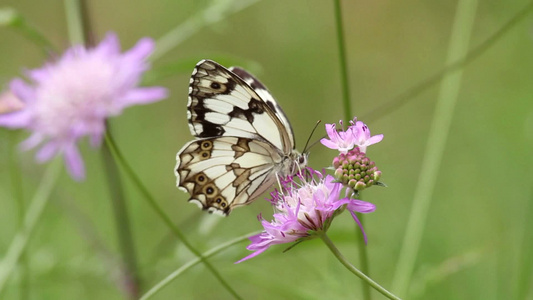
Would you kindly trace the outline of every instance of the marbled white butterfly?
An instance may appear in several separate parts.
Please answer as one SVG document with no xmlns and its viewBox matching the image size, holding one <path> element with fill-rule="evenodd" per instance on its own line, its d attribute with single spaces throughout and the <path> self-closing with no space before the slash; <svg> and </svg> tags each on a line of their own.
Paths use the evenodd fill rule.
<svg viewBox="0 0 533 300">
<path fill-rule="evenodd" d="M 228 69 L 211 60 L 202 60 L 196 65 L 190 80 L 187 116 L 191 133 L 197 138 L 183 146 L 177 154 L 177 164 L 175 170 L 177 178 L 177 186 L 191 195 L 189 200 L 208 212 L 228 215 L 234 207 L 248 204 L 268 189 L 278 180 L 277 176 L 294 175 L 307 164 L 307 154 L 299 154 L 295 149 L 295 143 L 292 129 L 287 117 L 263 84 L 241 68 L 233 67 Z"/>
</svg>

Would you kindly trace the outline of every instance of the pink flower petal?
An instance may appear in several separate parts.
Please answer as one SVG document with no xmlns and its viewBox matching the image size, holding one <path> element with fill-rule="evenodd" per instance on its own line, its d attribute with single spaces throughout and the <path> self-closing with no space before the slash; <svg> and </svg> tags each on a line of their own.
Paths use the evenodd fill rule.
<svg viewBox="0 0 533 300">
<path fill-rule="evenodd" d="M 23 109 L 24 110 L 16 111 L 11 113 L 5 114 L 1 114 L 0 117 L 0 126 L 2 126 L 10 128 L 22 128 L 27 127 L 31 124 L 32 116 L 31 112 L 27 110 Z"/>
<path fill-rule="evenodd" d="M 76 144 L 67 146 L 64 150 L 64 158 L 67 169 L 71 175 L 75 180 L 80 181 L 85 178 L 85 170 L 84 163 L 78 150 Z"/>
<path fill-rule="evenodd" d="M 121 100 L 124 106 L 128 106 L 138 104 L 146 104 L 155 102 L 168 97 L 168 93 L 167 89 L 160 87 L 147 87 L 145 88 L 137 88 L 129 91 Z"/>
<path fill-rule="evenodd" d="M 37 153 L 36 156 L 36 160 L 40 163 L 42 163 L 49 160 L 56 154 L 57 154 L 58 149 L 58 145 L 53 142 L 49 142 L 43 146 Z"/>
</svg>

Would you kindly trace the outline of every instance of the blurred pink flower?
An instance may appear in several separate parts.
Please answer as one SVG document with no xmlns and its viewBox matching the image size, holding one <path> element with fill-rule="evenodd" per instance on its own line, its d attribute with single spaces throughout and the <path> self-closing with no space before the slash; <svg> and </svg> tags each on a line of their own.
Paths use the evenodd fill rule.
<svg viewBox="0 0 533 300">
<path fill-rule="evenodd" d="M 361 226 L 354 212 L 368 213 L 375 210 L 375 205 L 359 200 L 347 198 L 339 199 L 341 192 L 342 184 L 335 182 L 333 177 L 328 175 L 324 178 L 323 174 L 308 168 L 311 174 L 316 175 L 309 180 L 300 177 L 300 185 L 293 180 L 286 182 L 280 191 L 270 194 L 275 198 L 270 201 L 275 204 L 274 220 L 270 222 L 263 219 L 261 222 L 265 230 L 260 234 L 250 237 L 252 243 L 246 248 L 255 252 L 237 262 L 238 263 L 256 256 L 262 253 L 272 245 L 294 242 L 314 236 L 313 232 L 326 231 L 331 223 L 333 217 L 345 207 L 351 212 L 354 219 Z"/>
<path fill-rule="evenodd" d="M 37 162 L 47 161 L 56 155 L 63 155 L 68 170 L 74 179 L 81 180 L 85 175 L 84 164 L 76 144 L 81 137 L 89 136 L 92 147 L 100 146 L 105 129 L 105 120 L 109 117 L 118 115 L 128 106 L 151 103 L 167 97 L 167 89 L 160 87 L 138 87 L 142 75 L 149 67 L 147 59 L 154 47 L 154 42 L 148 38 L 143 38 L 129 51 L 121 53 L 118 37 L 110 32 L 98 46 L 88 49 L 82 46 L 74 46 L 65 52 L 63 56 L 56 61 L 45 64 L 42 68 L 28 71 L 27 76 L 31 81 L 31 85 L 18 77 L 10 82 L 10 90 L 24 102 L 24 108 L 8 114 L 0 115 L 0 126 L 15 128 L 25 128 L 33 133 L 21 145 L 23 149 L 30 149 L 44 143 L 36 155 Z"/>
<path fill-rule="evenodd" d="M 13 112 L 21 109 L 24 108 L 24 103 L 9 90 L 7 90 L 1 93 L 0 94 L 0 114 L 4 114 Z"/>
</svg>

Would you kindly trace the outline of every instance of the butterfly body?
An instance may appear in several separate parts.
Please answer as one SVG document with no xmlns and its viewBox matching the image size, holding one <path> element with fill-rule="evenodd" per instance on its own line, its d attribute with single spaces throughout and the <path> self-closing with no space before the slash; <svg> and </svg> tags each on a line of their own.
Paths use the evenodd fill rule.
<svg viewBox="0 0 533 300">
<path fill-rule="evenodd" d="M 277 176 L 293 175 L 306 165 L 307 155 L 296 152 L 292 129 L 286 116 L 265 87 L 250 74 L 239 68 L 228 69 L 211 60 L 202 60 L 196 66 L 191 77 L 189 88 L 188 115 L 190 132 L 198 138 L 186 144 L 178 153 L 175 171 L 178 187 L 191 195 L 189 201 L 197 204 L 203 209 L 224 215 L 228 215 L 234 207 L 248 204 L 277 182 Z"/>
</svg>

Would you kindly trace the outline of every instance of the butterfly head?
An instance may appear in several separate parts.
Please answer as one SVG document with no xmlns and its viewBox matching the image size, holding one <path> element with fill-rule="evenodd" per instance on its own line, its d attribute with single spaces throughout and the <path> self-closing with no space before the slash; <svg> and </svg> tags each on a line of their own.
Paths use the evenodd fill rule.
<svg viewBox="0 0 533 300">
<path fill-rule="evenodd" d="M 284 176 L 290 175 L 294 175 L 298 173 L 299 173 L 306 168 L 308 161 L 308 153 L 299 153 L 295 151 L 294 151 L 289 159 L 286 160 L 290 163 L 287 169 L 287 172 L 285 172 Z"/>
</svg>

